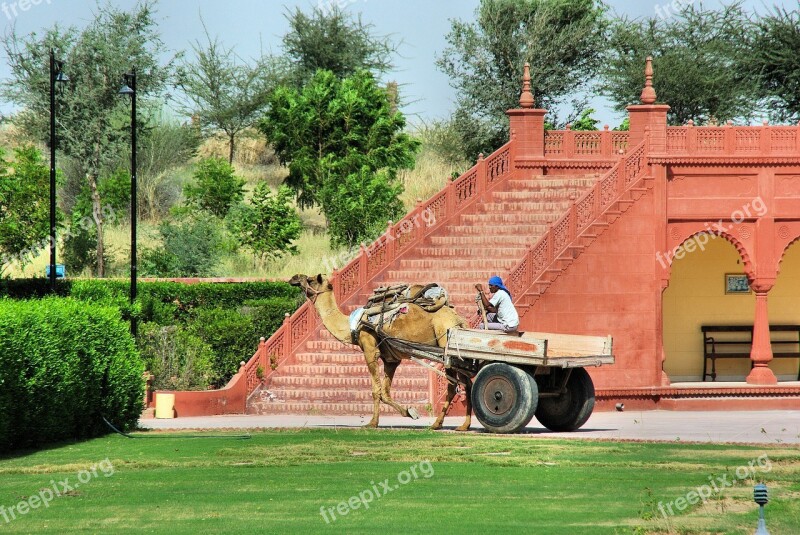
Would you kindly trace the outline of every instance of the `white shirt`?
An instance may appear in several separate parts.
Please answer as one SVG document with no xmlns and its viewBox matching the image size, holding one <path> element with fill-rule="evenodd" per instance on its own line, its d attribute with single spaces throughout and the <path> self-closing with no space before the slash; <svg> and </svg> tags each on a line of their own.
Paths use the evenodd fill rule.
<svg viewBox="0 0 800 535">
<path fill-rule="evenodd" d="M 497 311 L 496 316 L 498 322 L 509 328 L 516 328 L 519 324 L 519 317 L 508 293 L 502 290 L 498 290 L 489 301 L 490 304 L 495 307 Z"/>
</svg>

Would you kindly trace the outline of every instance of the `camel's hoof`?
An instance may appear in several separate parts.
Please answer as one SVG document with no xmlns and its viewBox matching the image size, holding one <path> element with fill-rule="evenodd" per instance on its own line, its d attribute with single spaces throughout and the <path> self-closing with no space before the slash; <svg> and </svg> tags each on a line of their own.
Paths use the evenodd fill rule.
<svg viewBox="0 0 800 535">
<path fill-rule="evenodd" d="M 419 414 L 417 410 L 413 407 L 409 407 L 407 410 L 408 414 L 408 416 L 415 420 L 419 419 Z"/>
<path fill-rule="evenodd" d="M 379 424 L 370 422 L 362 427 L 364 429 L 374 429 L 378 427 L 378 425 Z"/>
<path fill-rule="evenodd" d="M 456 428 L 455 427 L 455 431 L 463 432 L 469 430 L 469 426 L 460 426 Z"/>
<path fill-rule="evenodd" d="M 432 430 L 437 430 L 441 429 L 443 424 L 439 422 L 434 422 L 434 424 L 429 428 Z"/>
</svg>

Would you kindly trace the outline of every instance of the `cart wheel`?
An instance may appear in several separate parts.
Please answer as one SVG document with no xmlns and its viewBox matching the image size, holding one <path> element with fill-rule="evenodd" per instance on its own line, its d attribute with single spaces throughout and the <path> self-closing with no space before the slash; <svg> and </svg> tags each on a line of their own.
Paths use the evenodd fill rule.
<svg viewBox="0 0 800 535">
<path fill-rule="evenodd" d="M 488 365 L 481 369 L 474 380 L 471 392 L 473 409 L 477 418 L 486 429 L 495 433 L 513 433 L 526 426 L 535 413 L 538 399 L 538 388 L 532 376 L 523 370 L 505 363 L 496 362 Z"/>
<path fill-rule="evenodd" d="M 540 399 L 535 415 L 539 422 L 548 429 L 558 432 L 574 431 L 584 425 L 592 413 L 595 403 L 595 395 L 593 383 L 588 373 L 584 368 L 574 368 L 566 385 L 566 392 L 558 397 L 548 397 Z"/>
</svg>

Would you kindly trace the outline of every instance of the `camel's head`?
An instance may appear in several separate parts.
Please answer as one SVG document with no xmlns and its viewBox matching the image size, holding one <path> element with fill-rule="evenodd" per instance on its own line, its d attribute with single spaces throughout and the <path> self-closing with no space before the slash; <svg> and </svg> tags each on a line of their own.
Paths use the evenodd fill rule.
<svg viewBox="0 0 800 535">
<path fill-rule="evenodd" d="M 288 281 L 290 285 L 301 287 L 305 293 L 306 297 L 313 301 L 317 295 L 332 290 L 333 288 L 329 281 L 321 274 L 319 274 L 315 277 L 311 277 L 301 274 L 296 274 Z"/>
</svg>

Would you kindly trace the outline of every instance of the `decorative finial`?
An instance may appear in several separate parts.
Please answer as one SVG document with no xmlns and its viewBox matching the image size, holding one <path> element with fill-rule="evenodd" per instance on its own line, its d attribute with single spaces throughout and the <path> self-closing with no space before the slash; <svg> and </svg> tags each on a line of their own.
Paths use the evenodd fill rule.
<svg viewBox="0 0 800 535">
<path fill-rule="evenodd" d="M 652 85 L 653 70 L 652 65 L 652 56 L 648 56 L 646 59 L 645 76 L 645 86 L 642 91 L 640 98 L 642 104 L 654 104 L 656 101 L 656 92 Z"/>
<path fill-rule="evenodd" d="M 530 66 L 528 62 L 524 63 L 523 81 L 522 92 L 520 97 L 519 104 L 521 108 L 533 108 L 534 104 L 534 98 L 531 92 L 530 79 Z"/>
</svg>

